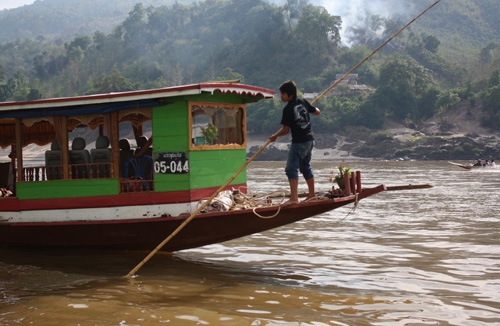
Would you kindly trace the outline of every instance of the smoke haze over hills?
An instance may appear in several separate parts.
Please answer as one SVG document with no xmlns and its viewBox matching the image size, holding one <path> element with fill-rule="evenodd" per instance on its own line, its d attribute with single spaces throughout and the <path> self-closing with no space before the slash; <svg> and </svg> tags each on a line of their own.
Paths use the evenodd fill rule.
<svg viewBox="0 0 500 326">
<path fill-rule="evenodd" d="M 396 20 L 401 19 L 408 20 L 417 15 L 421 11 L 418 7 L 422 7 L 426 4 L 410 4 L 406 1 L 382 0 L 358 0 L 342 1 L 320 0 L 310 0 L 309 3 L 318 6 L 323 6 L 331 15 L 340 16 L 342 20 L 342 28 L 341 32 L 342 42 L 346 45 L 352 45 L 354 35 L 353 30 L 371 30 L 380 36 L 385 30 L 381 29 L 374 31 L 368 27 L 368 18 L 371 16 L 378 16 L 385 19 L 390 18 Z M 269 2 L 279 5 L 284 5 L 287 0 L 269 0 Z"/>
</svg>

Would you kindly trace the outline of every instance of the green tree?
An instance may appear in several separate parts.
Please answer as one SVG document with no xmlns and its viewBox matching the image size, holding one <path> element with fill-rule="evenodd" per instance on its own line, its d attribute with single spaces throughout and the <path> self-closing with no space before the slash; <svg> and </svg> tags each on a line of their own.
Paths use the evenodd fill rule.
<svg viewBox="0 0 500 326">
<path fill-rule="evenodd" d="M 483 101 L 483 111 L 487 114 L 487 118 L 483 120 L 483 124 L 488 127 L 499 128 L 500 126 L 500 72 L 496 69 L 491 75 L 489 79 L 489 88 L 482 92 L 480 96 Z"/>
<path fill-rule="evenodd" d="M 292 21 L 295 19 L 299 19 L 301 14 L 302 8 L 310 3 L 309 2 L 308 0 L 287 0 L 283 8 L 286 21 L 287 21 L 290 33 L 291 31 L 292 33 Z"/>
<path fill-rule="evenodd" d="M 280 124 L 282 112 L 284 105 L 279 98 L 275 98 L 271 100 L 262 101 L 254 104 L 250 104 L 247 110 L 248 132 L 255 134 L 266 134 L 270 135 L 274 132 L 280 128 Z"/>
<path fill-rule="evenodd" d="M 407 56 L 396 54 L 385 61 L 380 70 L 380 76 L 379 87 L 374 96 L 374 103 L 383 111 L 393 114 L 400 121 L 407 119 L 416 120 L 421 119 L 423 115 L 419 112 L 418 103 L 419 99 L 433 83 L 432 79 L 428 71 L 414 60 Z"/>
<path fill-rule="evenodd" d="M 327 53 L 331 50 L 331 45 L 336 45 L 340 43 L 340 29 L 341 21 L 340 17 L 330 15 L 324 7 L 319 7 L 311 5 L 307 5 L 303 9 L 297 26 L 296 31 L 302 44 L 308 47 L 313 55 L 318 56 Z"/>
<path fill-rule="evenodd" d="M 461 100 L 459 96 L 456 92 L 449 90 L 451 91 L 444 91 L 440 93 L 435 104 L 435 106 L 438 112 L 440 112 L 444 111 L 448 108 L 460 102 Z"/>
<path fill-rule="evenodd" d="M 80 47 L 72 47 L 68 52 L 68 58 L 70 62 L 79 61 L 81 61 L 84 57 L 84 50 Z"/>
<path fill-rule="evenodd" d="M 322 89 L 325 82 L 326 81 L 324 77 L 311 77 L 305 80 L 302 84 L 302 86 L 305 92 L 318 92 Z"/>
<path fill-rule="evenodd" d="M 497 86 L 500 85 L 500 70 L 495 70 L 491 75 L 489 80 L 488 82 L 488 86 L 491 87 Z"/>
<path fill-rule="evenodd" d="M 113 69 L 110 75 L 101 75 L 92 81 L 92 87 L 87 91 L 86 95 L 95 94 L 115 92 L 131 91 L 137 89 L 137 85 L 134 85 L 129 79 L 122 77 L 120 73 L 117 69 Z"/>
<path fill-rule="evenodd" d="M 358 124 L 365 127 L 373 129 L 382 129 L 385 119 L 385 115 L 383 110 L 379 103 L 375 103 L 375 98 L 371 98 L 361 104 L 359 112 L 359 116 L 357 119 Z"/>
<path fill-rule="evenodd" d="M 116 33 L 122 37 L 126 44 L 131 45 L 142 45 L 144 40 L 144 36 L 145 30 L 147 26 L 147 19 L 146 12 L 142 3 L 137 3 L 134 8 L 129 14 L 126 20 L 116 29 Z"/>
<path fill-rule="evenodd" d="M 27 96 L 27 100 L 31 101 L 34 100 L 42 99 L 43 97 L 42 93 L 37 89 L 30 88 L 30 91 Z"/>
<path fill-rule="evenodd" d="M 232 68 L 224 68 L 217 80 L 238 80 L 242 83 L 244 83 L 244 76 L 241 74 L 233 70 L 235 69 Z"/>
<path fill-rule="evenodd" d="M 430 118 L 435 115 L 438 111 L 439 107 L 435 106 L 441 91 L 436 85 L 432 85 L 426 89 L 423 93 L 418 96 L 417 105 L 419 112 L 419 118 L 424 119 Z"/>
<path fill-rule="evenodd" d="M 499 44 L 498 42 L 490 41 L 486 46 L 481 49 L 480 54 L 481 61 L 484 63 L 486 63 L 490 62 L 493 56 L 492 55 L 492 51 L 498 48 Z"/>
<path fill-rule="evenodd" d="M 441 42 L 440 42 L 438 38 L 432 35 L 428 35 L 423 37 L 424 47 L 426 50 L 432 53 L 437 53 L 438 50 Z"/>
<path fill-rule="evenodd" d="M 23 88 L 26 88 L 26 84 L 24 76 L 18 71 L 14 76 L 10 78 L 5 82 L 6 77 L 3 72 L 3 69 L 0 65 L 0 103 L 9 100 L 24 100 L 27 98 L 25 97 L 20 98 L 15 96 L 16 92 Z"/>
<path fill-rule="evenodd" d="M 74 48 L 79 48 L 83 51 L 84 51 L 91 45 L 92 41 L 92 39 L 88 36 L 77 36 L 70 42 L 71 43 L 65 44 L 66 51 L 68 52 L 72 50 Z"/>
<path fill-rule="evenodd" d="M 496 128 L 500 128 L 500 85 L 497 85 L 488 89 L 482 96 L 484 102 L 483 105 L 483 110 L 487 115 L 487 119 L 483 120 L 483 124 L 488 127 Z"/>
</svg>

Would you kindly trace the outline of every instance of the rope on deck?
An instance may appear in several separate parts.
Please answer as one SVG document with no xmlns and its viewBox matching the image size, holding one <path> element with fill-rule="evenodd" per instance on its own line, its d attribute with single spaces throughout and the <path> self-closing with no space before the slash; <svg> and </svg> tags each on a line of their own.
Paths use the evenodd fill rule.
<svg viewBox="0 0 500 326">
<path fill-rule="evenodd" d="M 241 187 L 237 189 L 221 191 L 202 212 L 205 213 L 219 211 L 239 210 L 248 209 L 252 209 L 255 215 L 260 218 L 269 219 L 278 216 L 284 203 L 286 198 L 290 197 L 290 192 L 287 190 L 278 190 L 263 194 L 253 194 L 247 187 Z M 257 208 L 277 207 L 276 213 L 270 216 L 264 216 L 258 213 Z M 306 202 L 317 200 L 329 199 L 326 196 L 317 194 L 316 197 L 307 199 L 304 201 Z M 204 203 L 208 199 L 203 199 L 198 202 L 198 207 Z"/>
</svg>

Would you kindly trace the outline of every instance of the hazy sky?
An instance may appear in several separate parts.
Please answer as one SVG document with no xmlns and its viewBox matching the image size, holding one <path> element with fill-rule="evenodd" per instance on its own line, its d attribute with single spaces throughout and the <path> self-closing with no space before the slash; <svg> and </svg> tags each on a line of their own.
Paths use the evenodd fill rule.
<svg viewBox="0 0 500 326">
<path fill-rule="evenodd" d="M 26 4 L 31 4 L 36 0 L 0 0 L 0 10 L 14 8 L 22 6 Z"/>
</svg>

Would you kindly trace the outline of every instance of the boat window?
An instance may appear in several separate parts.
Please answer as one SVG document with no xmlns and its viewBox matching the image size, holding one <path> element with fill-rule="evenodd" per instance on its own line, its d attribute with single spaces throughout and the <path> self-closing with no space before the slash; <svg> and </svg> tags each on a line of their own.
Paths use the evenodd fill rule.
<svg viewBox="0 0 500 326">
<path fill-rule="evenodd" d="M 71 116 L 67 118 L 63 127 L 61 117 L 48 117 L 37 119 L 22 119 L 22 127 L 23 141 L 29 142 L 30 146 L 37 146 L 43 156 L 36 161 L 31 161 L 27 150 L 23 150 L 23 172 L 22 181 L 26 182 L 71 179 L 111 178 L 111 148 L 106 129 L 106 117 L 100 113 L 95 115 Z M 63 153 L 66 149 L 67 153 L 67 161 L 63 163 Z M 68 166 L 68 176 L 64 176 L 64 166 Z M 60 144 L 61 139 L 68 140 L 68 145 Z M 63 132 L 56 132 L 67 128 L 68 133 L 63 136 Z M 32 141 L 35 136 L 39 140 L 36 142 Z M 105 152 L 108 159 L 102 158 Z M 98 148 L 97 140 L 99 137 L 100 141 Z M 95 151 L 94 155 L 90 154 Z"/>
<path fill-rule="evenodd" d="M 151 120 L 152 112 L 151 108 L 133 109 L 110 113 L 66 116 L 52 116 L 37 118 L 25 118 L 21 120 L 9 119 L 0 119 L 0 127 L 7 136 L 0 139 L 0 162 L 10 162 L 15 166 L 18 158 L 15 152 L 16 140 L 16 128 L 20 127 L 22 152 L 20 153 L 22 165 L 21 169 L 12 173 L 17 182 L 36 182 L 57 180 L 125 178 L 124 171 L 125 160 L 135 154 L 152 157 L 152 125 Z M 143 152 L 138 149 L 141 139 L 146 139 L 147 148 Z M 119 140 L 124 140 L 129 145 L 126 149 L 127 153 L 123 152 Z M 147 190 L 152 191 L 152 176 L 146 180 Z M 133 172 L 141 172 L 128 168 L 128 178 L 137 177 Z M 144 176 L 151 176 L 147 169 Z M 19 127 L 15 126 L 19 121 Z"/>
<path fill-rule="evenodd" d="M 152 125 L 151 121 L 152 113 L 151 109 L 132 109 L 119 112 L 119 164 L 120 186 L 121 192 L 133 192 L 154 191 L 154 180 L 152 137 Z M 145 147 L 148 143 L 149 147 Z"/>
<path fill-rule="evenodd" d="M 191 149 L 206 149 L 229 148 L 246 148 L 246 140 L 245 136 L 246 130 L 245 119 L 245 105 L 237 104 L 229 104 L 198 102 L 190 102 L 191 134 L 192 140 L 191 145 Z"/>
</svg>

